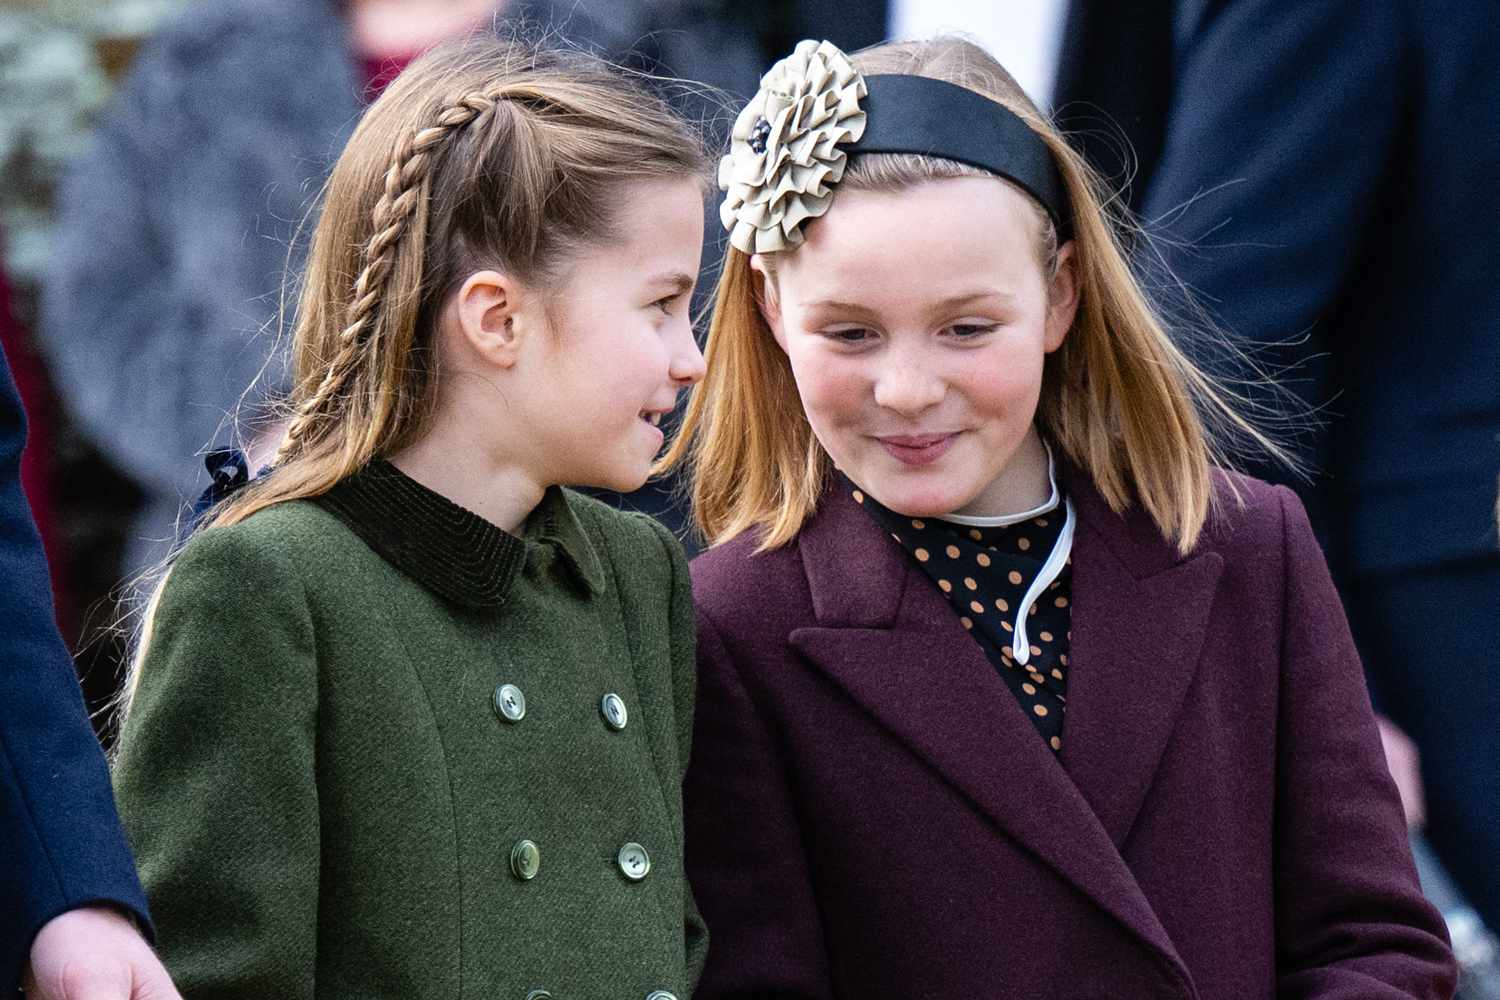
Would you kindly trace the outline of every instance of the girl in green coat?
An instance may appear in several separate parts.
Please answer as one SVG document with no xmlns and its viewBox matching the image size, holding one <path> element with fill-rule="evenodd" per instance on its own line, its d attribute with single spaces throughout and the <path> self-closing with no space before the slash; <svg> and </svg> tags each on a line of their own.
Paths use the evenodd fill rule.
<svg viewBox="0 0 1500 1000">
<path fill-rule="evenodd" d="M 294 330 L 296 385 L 272 469 L 217 504 L 177 557 L 148 609 L 115 768 L 118 802 L 141 867 L 166 964 L 185 995 L 196 998 L 687 998 L 708 944 L 683 876 L 680 784 L 691 733 L 694 649 L 688 578 L 678 543 L 661 527 L 560 488 L 564 482 L 627 491 L 640 487 L 662 442 L 659 421 L 704 370 L 686 312 L 702 245 L 703 151 L 691 133 L 637 83 L 591 59 L 476 41 L 437 50 L 412 65 L 368 111 L 334 169 L 312 244 Z"/>
</svg>

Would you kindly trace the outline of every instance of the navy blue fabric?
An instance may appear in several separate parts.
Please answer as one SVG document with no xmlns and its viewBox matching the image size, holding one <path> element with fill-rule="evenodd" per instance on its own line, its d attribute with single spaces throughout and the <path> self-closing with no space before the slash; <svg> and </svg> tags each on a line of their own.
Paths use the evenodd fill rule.
<svg viewBox="0 0 1500 1000">
<path fill-rule="evenodd" d="M 1252 342 L 1282 341 L 1264 360 L 1274 368 L 1325 355 L 1297 369 L 1294 387 L 1311 403 L 1327 405 L 1328 430 L 1310 440 L 1308 456 L 1334 475 L 1305 490 L 1341 577 L 1417 567 L 1495 553 L 1494 485 L 1500 460 L 1500 285 L 1492 275 L 1500 202 L 1490 195 L 1500 164 L 1500 82 L 1491 45 L 1500 29 L 1500 5 L 1462 0 L 1318 0 L 1290 5 L 1272 0 L 1195 1 L 1178 4 L 1175 87 L 1162 158 L 1143 211 L 1193 247 L 1165 249 L 1169 261 L 1228 330 Z"/>
<path fill-rule="evenodd" d="M 34 935 L 50 918 L 89 902 L 110 902 L 138 914 L 145 926 L 146 904 L 116 814 L 104 758 L 87 719 L 73 664 L 55 625 L 47 563 L 19 481 L 19 459 L 25 439 L 25 421 L 9 368 L 0 356 L 0 828 L 0 993 L 14 988 Z"/>
<path fill-rule="evenodd" d="M 1355 626 L 1371 648 L 1383 649 L 1382 655 L 1364 657 L 1372 680 L 1386 693 L 1384 711 L 1418 744 L 1422 757 L 1428 819 L 1424 833 L 1454 879 L 1492 927 L 1500 926 L 1500 880 L 1495 873 L 1496 858 L 1500 858 L 1500 818 L 1496 814 L 1496 789 L 1500 789 L 1500 671 L 1495 668 L 1495 638 L 1492 628 L 1475 628 L 1475 622 L 1500 622 L 1500 560 L 1479 560 L 1438 569 L 1381 574 L 1358 579 Z"/>
<path fill-rule="evenodd" d="M 1289 384 L 1308 402 L 1324 408 L 1325 429 L 1305 437 L 1305 456 L 1319 471 L 1314 484 L 1298 484 L 1335 570 L 1379 706 L 1418 741 L 1429 798 L 1429 837 L 1489 923 L 1499 923 L 1500 742 L 1495 723 L 1500 694 L 1491 661 L 1500 640 L 1495 495 L 1500 463 L 1500 282 L 1492 275 L 1500 226 L 1500 202 L 1491 193 L 1500 168 L 1500 78 L 1492 48 L 1500 29 L 1500 5 L 1462 0 L 1307 0 L 1183 0 L 1176 10 L 1173 93 L 1162 152 L 1142 212 L 1178 241 L 1160 247 L 1171 267 L 1227 329 L 1249 346 L 1273 343 L 1261 358 L 1273 370 L 1295 365 Z M 1256 474 L 1286 481 L 1286 472 L 1261 467 Z"/>
</svg>

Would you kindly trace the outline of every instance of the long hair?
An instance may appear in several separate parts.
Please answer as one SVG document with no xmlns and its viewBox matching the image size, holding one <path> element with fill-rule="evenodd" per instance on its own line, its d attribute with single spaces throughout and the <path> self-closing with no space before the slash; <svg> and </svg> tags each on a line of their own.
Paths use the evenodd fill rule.
<svg viewBox="0 0 1500 1000">
<path fill-rule="evenodd" d="M 858 52 L 851 60 L 862 74 L 895 73 L 939 78 L 982 94 L 1016 113 L 1047 144 L 1058 166 L 1071 208 L 1080 304 L 1064 345 L 1047 357 L 1036 421 L 1040 432 L 1091 478 L 1116 512 L 1138 501 L 1164 535 L 1185 553 L 1195 545 L 1215 501 L 1210 469 L 1227 461 L 1219 440 L 1237 436 L 1283 459 L 1285 452 L 1240 413 L 1239 400 L 1186 357 L 1170 338 L 1133 276 L 1118 235 L 1126 226 L 1103 182 L 996 61 L 976 45 L 952 36 L 925 41 L 889 43 Z M 678 433 L 657 468 L 688 467 L 695 525 L 711 545 L 754 530 L 760 552 L 788 544 L 816 509 L 832 464 L 806 421 L 788 360 L 759 312 L 750 256 L 730 247 L 719 281 L 706 350 L 707 376 L 693 392 Z M 908 154 L 855 154 L 837 188 L 895 191 L 936 179 L 996 175 L 954 161 Z M 1038 260 L 1050 276 L 1058 265 L 1058 236 L 1044 209 L 1032 201 L 1041 231 Z M 774 282 L 776 253 L 765 256 L 769 282 Z"/>
<path fill-rule="evenodd" d="M 270 473 L 248 484 L 203 516 L 196 532 L 235 524 L 274 504 L 319 496 L 378 456 L 391 454 L 420 437 L 434 408 L 437 371 L 433 331 L 440 306 L 470 273 L 494 267 L 543 290 L 555 284 L 579 249 L 615 238 L 616 212 L 624 186 L 649 178 L 706 178 L 706 157 L 699 137 L 638 81 L 590 54 L 477 37 L 437 47 L 412 63 L 366 112 L 331 172 L 303 276 L 291 341 L 294 385 L 286 404 L 290 420 Z M 165 573 L 147 605 L 126 690 L 126 706 L 148 642 L 150 621 L 165 581 Z"/>
</svg>

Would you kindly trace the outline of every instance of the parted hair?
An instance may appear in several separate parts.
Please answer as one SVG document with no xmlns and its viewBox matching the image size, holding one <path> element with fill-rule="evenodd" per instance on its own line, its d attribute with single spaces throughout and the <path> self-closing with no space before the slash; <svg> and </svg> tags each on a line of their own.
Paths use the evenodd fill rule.
<svg viewBox="0 0 1500 1000">
<path fill-rule="evenodd" d="M 1185 552 L 1195 545 L 1215 501 L 1210 469 L 1227 462 L 1219 438 L 1246 440 L 1280 458 L 1286 453 L 1240 413 L 1238 397 L 1201 370 L 1175 345 L 1132 274 L 1120 237 L 1126 226 L 1103 182 L 997 62 L 981 48 L 956 36 L 887 44 L 860 51 L 851 60 L 860 73 L 921 75 L 964 86 L 1010 109 L 1038 134 L 1057 162 L 1071 208 L 1080 301 L 1064 345 L 1047 357 L 1036 421 L 1041 434 L 1091 477 L 1113 510 L 1140 503 L 1163 534 Z M 790 365 L 758 309 L 758 295 L 775 295 L 776 258 L 785 251 L 762 256 L 769 276 L 759 287 L 747 254 L 731 247 L 723 264 L 706 345 L 707 377 L 692 392 L 680 429 L 658 466 L 659 471 L 686 466 L 695 524 L 708 543 L 715 544 L 755 531 L 760 552 L 789 543 L 816 509 L 833 466 L 805 418 Z M 996 175 L 955 161 L 909 154 L 855 154 L 836 188 L 892 191 L 943 178 Z M 1058 233 L 1041 204 L 1032 200 L 1039 229 L 1037 260 L 1049 277 L 1058 268 Z"/>
<path fill-rule="evenodd" d="M 394 452 L 420 437 L 434 408 L 436 319 L 445 300 L 475 271 L 496 268 L 545 292 L 560 280 L 579 249 L 614 239 L 623 187 L 646 179 L 707 177 L 705 148 L 696 132 L 638 78 L 587 53 L 478 36 L 438 46 L 413 62 L 366 111 L 330 173 L 305 266 L 291 337 L 293 386 L 286 404 L 289 421 L 271 469 L 207 512 L 195 530 L 232 525 L 273 504 L 321 495 L 375 458 Z M 159 583 L 145 613 L 135 659 L 137 665 L 148 641 L 150 617 L 161 590 Z"/>
</svg>

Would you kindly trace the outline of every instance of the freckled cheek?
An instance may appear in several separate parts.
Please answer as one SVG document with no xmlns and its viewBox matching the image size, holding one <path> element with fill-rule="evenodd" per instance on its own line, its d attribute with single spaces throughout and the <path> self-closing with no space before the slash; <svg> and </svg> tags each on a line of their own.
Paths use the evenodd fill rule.
<svg viewBox="0 0 1500 1000">
<path fill-rule="evenodd" d="M 969 367 L 951 379 L 948 385 L 961 393 L 971 407 L 979 411 L 1012 415 L 1019 409 L 1029 409 L 1034 407 L 1041 383 L 1041 366 L 1026 361 Z"/>
<path fill-rule="evenodd" d="M 839 359 L 794 358 L 793 369 L 799 391 L 809 417 L 815 425 L 836 426 L 852 422 L 859 417 L 871 392 L 868 380 L 860 369 Z"/>
</svg>

